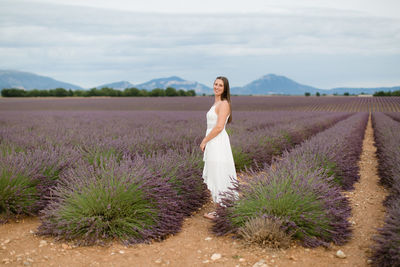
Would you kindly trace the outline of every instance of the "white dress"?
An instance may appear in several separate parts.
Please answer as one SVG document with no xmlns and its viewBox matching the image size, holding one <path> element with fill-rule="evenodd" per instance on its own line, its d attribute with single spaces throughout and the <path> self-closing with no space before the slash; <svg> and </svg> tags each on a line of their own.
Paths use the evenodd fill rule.
<svg viewBox="0 0 400 267">
<path fill-rule="evenodd" d="M 220 193 L 228 190 L 233 187 L 232 179 L 236 180 L 236 172 L 232 152 L 228 135 L 225 128 L 229 115 L 225 122 L 224 129 L 215 137 L 207 143 L 204 152 L 203 159 L 204 163 L 203 176 L 204 181 L 211 192 L 212 196 L 214 202 L 219 203 L 221 199 Z M 207 118 L 207 128 L 206 135 L 216 126 L 218 117 L 215 110 L 216 107 L 220 102 L 211 107 L 206 116 Z"/>
</svg>

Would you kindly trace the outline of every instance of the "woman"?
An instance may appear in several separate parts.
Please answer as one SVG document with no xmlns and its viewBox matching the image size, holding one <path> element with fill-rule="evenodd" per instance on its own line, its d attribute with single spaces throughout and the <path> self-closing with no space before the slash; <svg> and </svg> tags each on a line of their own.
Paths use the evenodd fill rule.
<svg viewBox="0 0 400 267">
<path fill-rule="evenodd" d="M 225 130 L 226 123 L 230 123 L 232 119 L 232 115 L 230 99 L 230 91 L 228 79 L 224 77 L 217 77 L 213 86 L 215 97 L 214 104 L 207 113 L 207 129 L 205 138 L 201 142 L 200 147 L 204 154 L 203 158 L 204 162 L 203 177 L 204 181 L 211 192 L 214 203 L 219 203 L 221 199 L 220 193 L 229 190 L 232 186 L 232 179 L 236 179 L 236 172 L 228 134 Z M 203 216 L 209 219 L 214 219 L 216 215 L 214 211 Z"/>
</svg>

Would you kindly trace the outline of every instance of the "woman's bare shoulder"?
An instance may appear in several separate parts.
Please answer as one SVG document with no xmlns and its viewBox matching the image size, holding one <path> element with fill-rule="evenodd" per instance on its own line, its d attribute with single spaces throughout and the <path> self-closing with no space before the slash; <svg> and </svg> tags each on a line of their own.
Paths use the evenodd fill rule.
<svg viewBox="0 0 400 267">
<path fill-rule="evenodd" d="M 224 112 L 229 112 L 230 108 L 229 102 L 226 100 L 222 100 L 218 108 L 218 110 L 224 110 Z"/>
<path fill-rule="evenodd" d="M 221 106 L 229 107 L 229 102 L 226 100 L 222 100 L 221 102 Z"/>
</svg>

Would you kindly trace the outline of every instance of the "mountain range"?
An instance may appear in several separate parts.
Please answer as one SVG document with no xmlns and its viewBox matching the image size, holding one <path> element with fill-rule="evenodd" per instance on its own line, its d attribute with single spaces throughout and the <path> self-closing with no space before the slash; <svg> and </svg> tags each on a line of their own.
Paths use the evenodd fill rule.
<svg viewBox="0 0 400 267">
<path fill-rule="evenodd" d="M 32 73 L 12 70 L 0 70 L 0 89 L 7 88 L 16 88 L 29 90 L 34 89 L 52 89 L 57 88 L 74 89 L 72 90 L 78 89 L 82 89 L 82 87 L 68 83 L 58 81 L 52 78 L 38 75 Z"/>
<path fill-rule="evenodd" d="M 187 91 L 188 90 L 195 90 L 197 94 L 212 94 L 212 89 L 202 84 L 197 82 L 187 81 L 179 77 L 175 76 L 170 76 L 172 77 L 154 79 L 140 84 L 133 84 L 127 81 L 123 81 L 105 84 L 95 87 L 99 89 L 106 87 L 120 90 L 124 90 L 126 88 L 137 87 L 135 88 L 142 89 L 151 90 L 155 88 L 160 88 L 165 89 L 169 87 L 172 87 L 178 90 L 182 89 Z"/>
<path fill-rule="evenodd" d="M 322 94 L 342 94 L 346 92 L 350 94 L 372 94 L 377 91 L 395 91 L 400 90 L 400 86 L 392 87 L 359 88 L 345 87 L 329 89 L 322 89 L 298 83 L 286 77 L 273 74 L 267 74 L 241 87 L 232 87 L 230 93 L 240 95 L 270 95 L 274 94 L 287 95 L 303 95 L 307 92 L 314 94 L 318 92 Z M 31 73 L 11 70 L 0 70 L 0 89 L 5 88 L 19 88 L 28 90 L 37 89 L 45 89 L 62 88 L 75 90 L 84 88 L 77 85 L 58 81 L 49 77 L 42 76 Z M 155 88 L 160 88 L 165 89 L 168 87 L 172 87 L 176 89 L 193 90 L 198 94 L 213 94 L 212 88 L 200 83 L 193 81 L 188 81 L 176 76 L 170 76 L 172 77 L 154 79 L 144 83 L 138 84 L 133 84 L 127 81 L 123 81 L 105 84 L 95 87 L 98 88 L 108 87 L 120 90 L 127 88 L 135 87 L 141 89 L 151 90 Z"/>
<path fill-rule="evenodd" d="M 400 90 L 400 86 L 390 87 L 377 87 L 371 88 L 361 87 L 357 88 L 349 87 L 344 87 L 328 89 L 322 89 L 298 83 L 286 77 L 273 74 L 268 74 L 258 79 L 251 82 L 241 87 L 233 87 L 231 90 L 232 94 L 236 94 L 257 95 L 303 95 L 307 92 L 314 94 L 318 92 L 321 94 L 333 95 L 334 94 L 342 94 L 346 93 L 353 94 L 373 94 L 378 91 L 395 91 Z"/>
</svg>

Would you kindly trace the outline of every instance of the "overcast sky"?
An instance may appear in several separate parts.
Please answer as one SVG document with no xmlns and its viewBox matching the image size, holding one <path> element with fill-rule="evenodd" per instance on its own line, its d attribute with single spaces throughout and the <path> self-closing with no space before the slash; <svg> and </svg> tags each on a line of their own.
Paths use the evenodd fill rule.
<svg viewBox="0 0 400 267">
<path fill-rule="evenodd" d="M 221 0 L 190 1 L 186 0 L 149 0 L 143 1 L 121 0 L 0 0 L 0 69 L 12 69 L 32 72 L 89 88 L 105 83 L 127 80 L 135 84 L 157 78 L 175 75 L 191 81 L 198 81 L 210 87 L 214 78 L 219 75 L 227 75 L 232 86 L 242 86 L 269 73 L 286 76 L 298 82 L 320 88 L 329 88 L 343 86 L 389 86 L 400 85 L 400 1 L 396 0 L 249 0 L 245 1 Z"/>
</svg>

